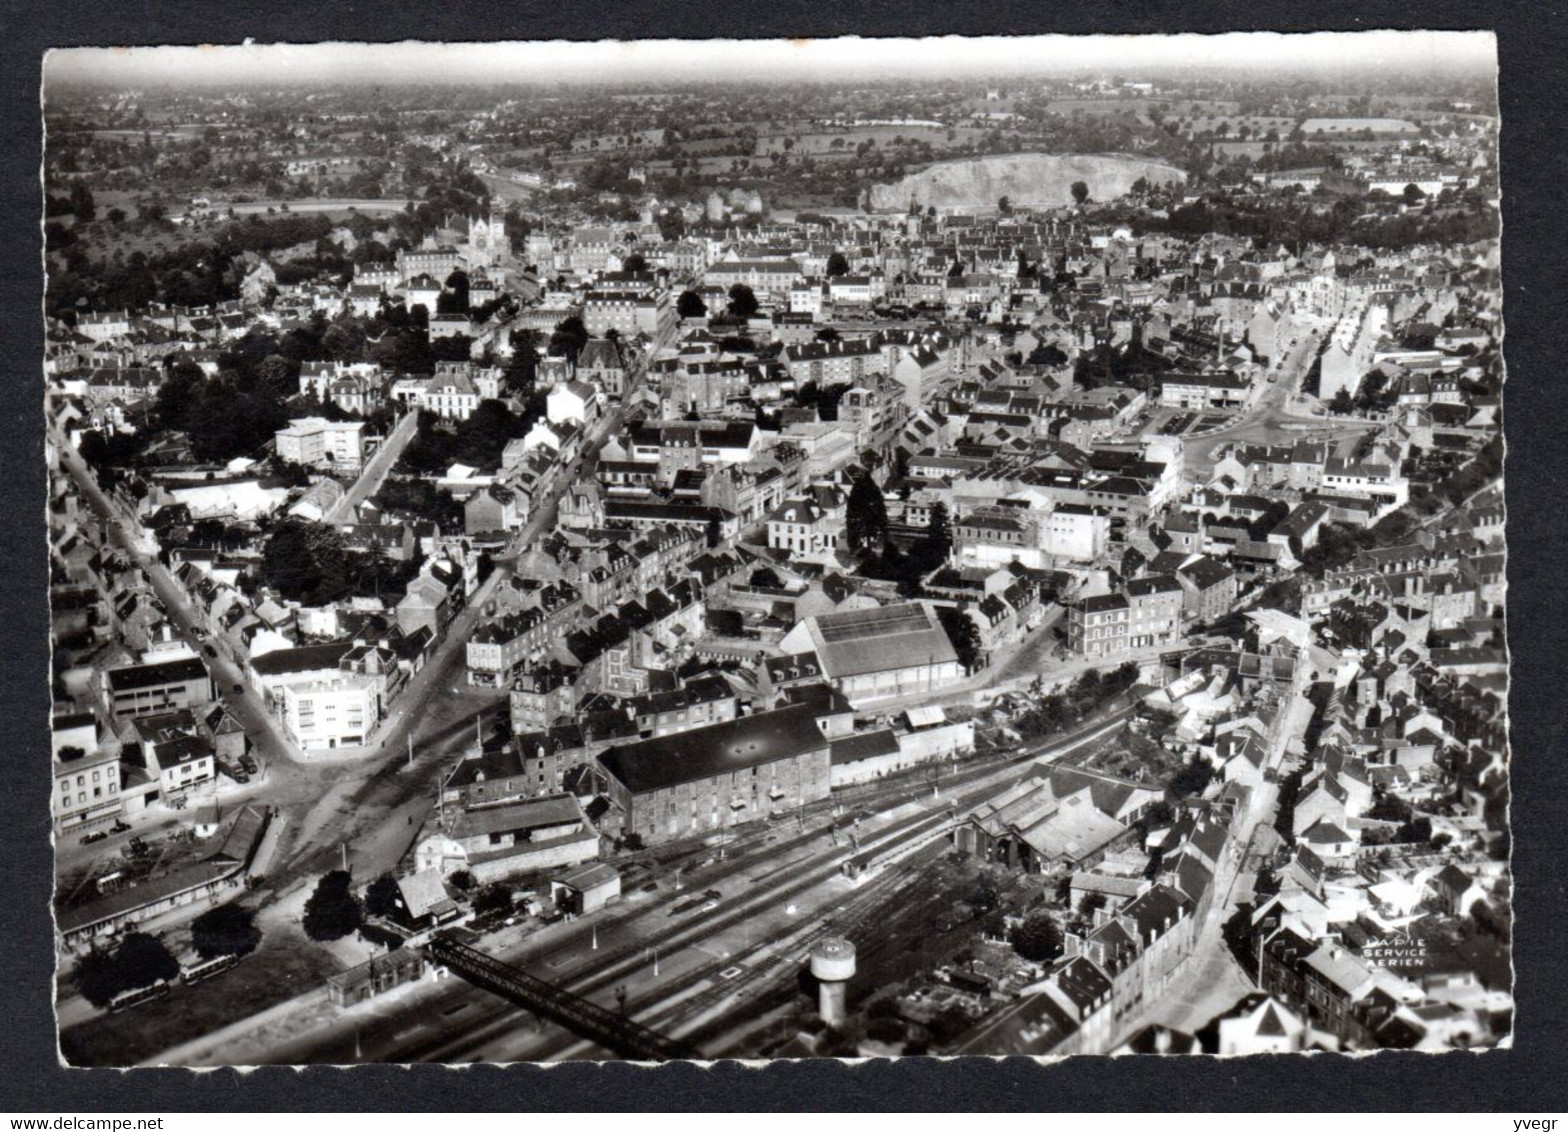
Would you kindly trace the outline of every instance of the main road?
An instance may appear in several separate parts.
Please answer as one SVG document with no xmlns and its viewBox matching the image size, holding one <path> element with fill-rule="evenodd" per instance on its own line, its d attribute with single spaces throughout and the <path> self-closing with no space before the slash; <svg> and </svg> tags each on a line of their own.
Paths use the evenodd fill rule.
<svg viewBox="0 0 1568 1132">
<path fill-rule="evenodd" d="M 61 461 L 94 512 L 104 520 L 113 541 L 133 559 L 154 590 L 169 617 L 192 650 L 202 656 L 230 712 L 245 729 L 251 740 L 275 768 L 280 764 L 297 763 L 300 759 L 294 745 L 285 737 L 238 665 L 213 642 L 213 652 L 205 652 L 209 641 L 200 617 L 182 588 L 155 555 L 148 555 L 129 533 L 137 520 L 108 497 L 79 453 L 59 431 L 51 426 L 49 438 Z"/>
<path fill-rule="evenodd" d="M 1231 422 L 1217 429 L 1184 440 L 1184 467 L 1203 480 L 1214 466 L 1218 449 L 1231 445 L 1284 445 L 1308 438 L 1320 439 L 1356 433 L 1377 427 L 1376 423 L 1348 418 L 1324 418 L 1291 408 L 1302 380 L 1310 369 L 1320 343 L 1316 329 L 1305 329 L 1277 366 L 1270 367 L 1269 376 L 1252 402 Z"/>
</svg>

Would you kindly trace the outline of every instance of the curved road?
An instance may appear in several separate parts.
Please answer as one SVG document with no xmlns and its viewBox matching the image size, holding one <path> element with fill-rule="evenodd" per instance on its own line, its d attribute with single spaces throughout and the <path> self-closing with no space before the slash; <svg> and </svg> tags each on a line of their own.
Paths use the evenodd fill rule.
<svg viewBox="0 0 1568 1132">
<path fill-rule="evenodd" d="M 1217 451 L 1228 445 L 1283 445 L 1310 438 L 1319 439 L 1359 432 L 1378 427 L 1375 423 L 1356 419 L 1319 417 L 1291 410 L 1291 404 L 1302 380 L 1310 369 L 1319 345 L 1319 334 L 1314 330 L 1303 330 L 1297 343 L 1279 364 L 1269 371 L 1277 380 L 1265 383 L 1257 397 L 1233 422 L 1202 436 L 1184 440 L 1184 464 L 1189 474 L 1204 480 L 1215 464 Z"/>
</svg>

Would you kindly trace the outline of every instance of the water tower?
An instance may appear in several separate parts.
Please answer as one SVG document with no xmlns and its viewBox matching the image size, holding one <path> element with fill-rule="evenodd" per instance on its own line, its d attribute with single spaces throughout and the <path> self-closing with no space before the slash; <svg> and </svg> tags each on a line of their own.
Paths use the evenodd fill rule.
<svg viewBox="0 0 1568 1132">
<path fill-rule="evenodd" d="M 815 944 L 810 953 L 810 972 L 819 982 L 819 1013 L 828 1025 L 837 1028 L 843 1026 L 846 1015 L 846 983 L 856 974 L 856 953 L 853 943 L 841 937 L 827 937 Z"/>
</svg>

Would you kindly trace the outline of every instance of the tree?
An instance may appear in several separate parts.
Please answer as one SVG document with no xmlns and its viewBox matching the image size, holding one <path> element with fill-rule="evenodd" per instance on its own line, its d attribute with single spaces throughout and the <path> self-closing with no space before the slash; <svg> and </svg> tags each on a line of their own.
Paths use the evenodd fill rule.
<svg viewBox="0 0 1568 1132">
<path fill-rule="evenodd" d="M 78 965 L 74 978 L 77 987 L 88 1001 L 99 1007 L 106 1006 L 119 994 L 177 978 L 180 967 L 165 945 L 156 937 L 140 932 L 132 932 L 124 937 L 112 952 L 93 952 Z"/>
<path fill-rule="evenodd" d="M 1402 195 L 1404 203 L 1408 206 L 1415 207 L 1425 200 L 1425 194 L 1415 183 L 1409 183 L 1404 187 Z"/>
<path fill-rule="evenodd" d="M 738 318 L 748 319 L 759 311 L 760 305 L 752 288 L 745 284 L 737 283 L 730 288 L 729 295 L 728 310 L 730 314 Z"/>
<path fill-rule="evenodd" d="M 394 899 L 398 893 L 397 880 L 389 873 L 383 873 L 367 887 L 364 900 L 364 907 L 366 915 L 374 917 L 385 917 L 391 914 L 395 907 Z"/>
<path fill-rule="evenodd" d="M 849 274 L 849 265 L 846 257 L 840 252 L 835 251 L 826 259 L 825 274 L 830 278 L 844 276 Z"/>
<path fill-rule="evenodd" d="M 1080 207 L 1087 202 L 1089 198 L 1089 188 L 1085 182 L 1081 181 L 1075 181 L 1070 188 L 1071 195 L 1074 202 Z"/>
<path fill-rule="evenodd" d="M 94 199 L 89 187 L 79 182 L 72 185 L 70 193 L 71 210 L 79 224 L 91 223 L 95 218 L 96 212 Z"/>
<path fill-rule="evenodd" d="M 846 503 L 846 533 L 852 550 L 859 552 L 881 544 L 885 539 L 887 524 L 886 504 L 881 491 L 869 474 L 862 470 L 856 475 Z"/>
<path fill-rule="evenodd" d="M 629 273 L 643 273 L 649 270 L 648 260 L 640 253 L 633 252 L 624 259 L 622 265 L 622 270 Z"/>
<path fill-rule="evenodd" d="M 254 925 L 253 911 L 235 902 L 230 902 L 211 909 L 195 919 L 192 924 L 192 944 L 202 958 L 210 959 L 225 955 L 244 956 L 255 950 L 261 941 L 262 932 Z"/>
<path fill-rule="evenodd" d="M 998 198 L 997 205 L 998 210 L 1003 216 L 1011 215 L 1012 211 L 1012 203 L 1009 196 L 1005 195 Z"/>
<path fill-rule="evenodd" d="M 779 589 L 783 587 L 782 578 L 770 567 L 764 566 L 754 570 L 749 579 L 749 584 L 756 587 L 763 588 Z"/>
<path fill-rule="evenodd" d="M 580 352 L 588 343 L 589 335 L 581 318 L 572 316 L 560 321 L 551 337 L 547 352 L 552 356 L 559 357 L 563 356 L 574 362 Z"/>
<path fill-rule="evenodd" d="M 1169 785 L 1171 793 L 1178 798 L 1201 795 L 1214 775 L 1214 766 L 1207 757 L 1195 753 L 1190 761 L 1174 776 Z"/>
<path fill-rule="evenodd" d="M 536 376 L 538 357 L 531 331 L 524 335 L 513 338 L 513 354 L 504 373 L 504 380 L 507 390 L 520 398 L 525 399 L 533 392 Z"/>
<path fill-rule="evenodd" d="M 967 671 L 974 672 L 980 665 L 981 638 L 974 620 L 965 610 L 950 606 L 942 606 L 937 609 L 938 620 L 949 638 L 960 662 Z"/>
<path fill-rule="evenodd" d="M 1054 921 L 1046 914 L 1031 915 L 1009 934 L 1009 943 L 1020 957 L 1030 962 L 1043 963 L 1053 960 L 1063 952 L 1062 936 Z"/>
<path fill-rule="evenodd" d="M 120 967 L 122 978 L 127 988 L 140 988 L 176 978 L 179 973 L 179 965 L 167 948 L 157 937 L 141 932 L 133 932 L 125 936 L 116 950 L 116 960 Z"/>
<path fill-rule="evenodd" d="M 926 570 L 934 569 L 946 561 L 952 546 L 951 526 L 946 505 L 939 501 L 932 506 L 927 526 L 919 550 L 922 563 Z"/>
<path fill-rule="evenodd" d="M 128 988 L 121 981 L 120 968 L 112 952 L 94 950 L 80 959 L 73 974 L 73 981 L 79 993 L 92 1004 L 100 1008 L 107 1006 L 117 995 Z"/>
<path fill-rule="evenodd" d="M 306 904 L 303 926 L 308 937 L 317 941 L 331 941 L 346 936 L 359 928 L 363 919 L 363 910 L 360 902 L 353 892 L 351 875 L 343 870 L 333 870 L 323 876 Z"/>
<path fill-rule="evenodd" d="M 287 600 L 316 604 L 337 600 L 347 594 L 350 588 L 348 552 L 339 532 L 330 527 L 289 518 L 274 528 L 263 549 L 259 576 L 264 583 L 274 588 Z"/>
<path fill-rule="evenodd" d="M 500 883 L 493 883 L 485 886 L 475 896 L 473 905 L 476 913 L 483 915 L 505 916 L 511 913 L 516 905 L 512 891 L 508 886 Z"/>
<path fill-rule="evenodd" d="M 683 319 L 704 317 L 707 313 L 707 307 L 699 295 L 691 290 L 684 290 L 677 300 L 677 314 Z"/>
</svg>

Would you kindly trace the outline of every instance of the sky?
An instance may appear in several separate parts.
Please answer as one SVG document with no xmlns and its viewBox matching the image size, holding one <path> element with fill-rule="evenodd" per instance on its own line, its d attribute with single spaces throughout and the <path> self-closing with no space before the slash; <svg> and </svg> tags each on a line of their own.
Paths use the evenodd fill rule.
<svg viewBox="0 0 1568 1132">
<path fill-rule="evenodd" d="M 922 39 L 726 40 L 664 40 L 504 43 L 296 44 L 121 48 L 72 48 L 51 50 L 45 61 L 45 82 L 87 82 L 131 86 L 182 81 L 193 85 L 302 82 L 632 82 L 698 80 L 805 81 L 858 75 L 867 79 L 1000 77 L 1105 71 L 1130 77 L 1134 72 L 1187 66 L 1268 74 L 1315 68 L 1368 73 L 1422 69 L 1489 73 L 1495 69 L 1496 39 L 1490 32 L 1373 32 L 1263 33 L 1160 36 L 947 37 Z"/>
</svg>

